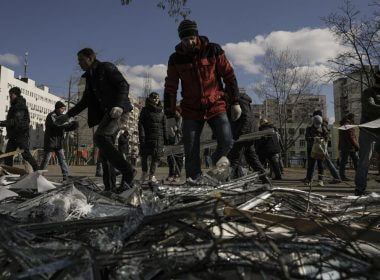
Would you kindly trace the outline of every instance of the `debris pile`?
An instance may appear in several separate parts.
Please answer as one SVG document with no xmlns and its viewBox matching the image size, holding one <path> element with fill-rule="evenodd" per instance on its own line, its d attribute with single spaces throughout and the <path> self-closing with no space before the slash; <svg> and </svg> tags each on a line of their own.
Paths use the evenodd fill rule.
<svg viewBox="0 0 380 280">
<path fill-rule="evenodd" d="M 287 189 L 258 183 L 258 174 L 253 173 L 237 180 L 222 184 L 205 175 L 205 184 L 200 186 L 180 185 L 176 186 L 160 185 L 153 189 L 140 186 L 118 195 L 101 191 L 101 187 L 87 178 L 79 178 L 63 185 L 52 184 L 54 188 L 48 188 L 37 179 L 35 183 L 31 178 L 39 178 L 42 174 L 29 176 L 29 188 L 21 183 L 28 177 L 19 178 L 9 175 L 0 179 L 0 193 L 4 190 L 15 192 L 15 196 L 1 196 L 0 218 L 0 279 L 193 279 L 380 279 L 380 196 L 374 194 L 363 197 L 347 197 L 333 198 L 293 189 Z"/>
</svg>

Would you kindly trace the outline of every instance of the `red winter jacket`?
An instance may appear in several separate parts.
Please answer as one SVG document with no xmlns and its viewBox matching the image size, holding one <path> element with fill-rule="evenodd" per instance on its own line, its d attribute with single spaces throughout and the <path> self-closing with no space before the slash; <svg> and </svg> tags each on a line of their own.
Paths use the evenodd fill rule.
<svg viewBox="0 0 380 280">
<path fill-rule="evenodd" d="M 171 55 L 169 59 L 164 94 L 164 106 L 165 112 L 168 117 L 173 117 L 175 112 L 178 86 L 180 79 L 182 89 L 181 114 L 184 119 L 197 120 L 209 119 L 221 113 L 226 112 L 226 99 L 232 104 L 238 102 L 238 87 L 234 71 L 219 44 L 210 43 L 207 38 L 202 36 L 198 47 L 199 51 L 192 53 L 187 53 L 183 48 L 181 43 L 176 46 L 176 52 Z M 224 91 L 221 79 L 222 78 L 225 85 Z"/>
</svg>

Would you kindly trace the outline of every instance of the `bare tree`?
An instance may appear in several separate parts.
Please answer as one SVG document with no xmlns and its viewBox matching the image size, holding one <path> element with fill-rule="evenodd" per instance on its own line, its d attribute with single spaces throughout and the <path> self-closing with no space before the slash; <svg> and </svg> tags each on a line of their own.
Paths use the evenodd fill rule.
<svg viewBox="0 0 380 280">
<path fill-rule="evenodd" d="M 372 83 L 372 76 L 375 71 L 375 66 L 379 65 L 380 51 L 380 15 L 377 9 L 380 5 L 380 1 L 374 1 L 370 3 L 374 8 L 373 14 L 365 17 L 361 17 L 360 12 L 352 3 L 350 0 L 344 0 L 342 5 L 339 9 L 339 11 L 322 18 L 330 30 L 335 36 L 339 43 L 346 49 L 336 57 L 329 61 L 331 70 L 329 74 L 332 79 L 339 78 L 343 76 L 361 83 L 369 87 Z M 360 75 L 352 75 L 356 73 L 360 73 Z"/>
<path fill-rule="evenodd" d="M 310 114 L 315 108 L 305 100 L 308 96 L 319 92 L 319 79 L 317 75 L 310 66 L 301 59 L 300 55 L 288 49 L 284 50 L 277 50 L 272 47 L 267 47 L 260 72 L 265 77 L 262 81 L 255 84 L 253 90 L 260 98 L 265 100 L 265 104 L 269 103 L 271 108 L 276 108 L 276 114 L 272 116 L 271 120 L 278 128 L 283 145 L 286 156 L 290 147 L 291 148 L 300 136 L 297 132 L 309 119 Z M 294 133 L 289 134 L 287 128 L 291 122 Z"/>
<path fill-rule="evenodd" d="M 161 9 L 163 10 L 167 10 L 169 16 L 175 18 L 176 22 L 177 21 L 181 18 L 185 18 L 190 14 L 190 10 L 186 7 L 187 0 L 157 0 L 156 2 L 156 6 Z M 131 0 L 121 0 L 121 4 L 124 5 L 128 5 L 133 1 Z"/>
</svg>

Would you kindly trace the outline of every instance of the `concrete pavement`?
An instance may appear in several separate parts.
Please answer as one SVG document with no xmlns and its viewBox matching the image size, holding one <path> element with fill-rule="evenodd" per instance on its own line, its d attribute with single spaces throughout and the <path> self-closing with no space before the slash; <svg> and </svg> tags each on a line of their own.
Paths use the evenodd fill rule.
<svg viewBox="0 0 380 280">
<path fill-rule="evenodd" d="M 332 180 L 328 171 L 325 172 L 326 178 L 324 181 L 325 185 L 324 187 L 319 187 L 316 181 L 312 188 L 312 192 L 328 195 L 352 195 L 354 191 L 354 181 L 353 183 L 354 174 L 354 170 L 347 170 L 347 176 L 352 179 L 352 181 L 339 183 L 340 184 L 332 184 L 328 182 Z M 294 188 L 306 191 L 308 191 L 309 187 L 304 185 L 302 181 L 305 177 L 306 173 L 306 169 L 296 168 L 286 168 L 283 176 L 283 180 L 273 180 L 273 185 L 286 188 Z M 72 176 L 84 176 L 92 178 L 94 180 L 101 180 L 101 178 L 95 176 L 95 166 L 69 166 L 70 174 Z M 60 169 L 58 165 L 48 165 L 48 172 L 46 176 L 53 181 L 58 181 L 62 180 L 62 177 Z M 367 191 L 380 192 L 380 182 L 375 181 L 376 176 L 375 171 L 370 171 Z M 159 180 L 165 179 L 168 174 L 168 167 L 158 167 L 156 174 L 156 178 Z M 138 173 L 136 177 L 138 180 L 141 174 L 141 168 L 137 167 Z M 182 171 L 182 181 L 186 180 L 185 179 L 184 171 Z M 207 172 L 207 169 L 203 170 Z"/>
</svg>

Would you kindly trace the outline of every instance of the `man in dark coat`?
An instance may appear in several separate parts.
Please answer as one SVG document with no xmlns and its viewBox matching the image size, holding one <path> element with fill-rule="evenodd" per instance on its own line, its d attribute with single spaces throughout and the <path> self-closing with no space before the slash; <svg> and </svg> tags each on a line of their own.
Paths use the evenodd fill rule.
<svg viewBox="0 0 380 280">
<path fill-rule="evenodd" d="M 163 153 L 164 144 L 167 144 L 166 118 L 159 98 L 159 94 L 153 91 L 146 100 L 145 108 L 144 106 L 140 112 L 138 125 L 139 133 L 140 150 L 142 171 L 141 184 L 145 181 L 148 171 L 148 156 L 151 156 L 151 161 L 149 173 L 149 183 L 156 183 L 156 179 L 154 175 L 161 156 Z"/>
<path fill-rule="evenodd" d="M 39 169 L 45 170 L 47 168 L 52 152 L 56 154 L 62 173 L 64 182 L 68 177 L 68 166 L 65 157 L 63 148 L 64 140 L 64 133 L 70 131 L 74 130 L 78 128 L 78 122 L 74 121 L 61 124 L 57 124 L 57 118 L 64 113 L 66 107 L 64 103 L 58 100 L 55 105 L 55 110 L 49 114 L 46 118 L 45 126 L 44 145 L 44 156 Z"/>
<path fill-rule="evenodd" d="M 9 90 L 10 106 L 7 116 L 5 121 L 0 121 L 0 126 L 5 126 L 7 133 L 8 141 L 6 149 L 6 153 L 14 151 L 18 148 L 24 150 L 22 156 L 25 161 L 29 162 L 32 167 L 34 171 L 38 170 L 38 165 L 36 161 L 31 154 L 29 148 L 29 127 L 30 121 L 29 112 L 26 104 L 26 100 L 21 96 L 21 91 L 19 87 L 14 87 Z M 13 167 L 13 156 L 5 158 L 5 164 Z"/>
<path fill-rule="evenodd" d="M 268 181 L 265 170 L 260 161 L 256 153 L 253 140 L 249 140 L 242 142 L 235 142 L 231 150 L 228 155 L 231 165 L 231 170 L 232 168 L 234 177 L 239 177 L 243 174 L 239 174 L 239 167 L 242 163 L 242 156 L 244 155 L 249 166 L 255 171 L 260 172 L 262 176 L 261 180 L 266 183 Z M 231 127 L 234 141 L 238 140 L 241 135 L 248 134 L 254 132 L 254 121 L 253 112 L 251 106 L 252 99 L 248 95 L 244 93 L 240 93 L 239 99 L 239 103 L 242 110 L 242 113 L 239 119 L 235 121 L 231 121 Z"/>
<path fill-rule="evenodd" d="M 280 141 L 279 137 L 277 133 L 276 133 L 270 137 L 262 137 L 256 141 L 256 150 L 258 151 L 258 155 L 261 163 L 265 164 L 268 160 L 270 164 L 275 175 L 275 180 L 281 180 L 282 178 L 280 164 L 280 159 L 279 155 L 281 151 Z M 264 119 L 260 121 L 259 131 L 271 130 L 275 130 L 275 127 L 268 120 Z"/>
<path fill-rule="evenodd" d="M 212 157 L 214 165 L 222 157 L 227 155 L 233 144 L 232 135 L 228 118 L 226 112 L 226 99 L 230 101 L 232 117 L 234 121 L 240 117 L 241 111 L 238 101 L 238 86 L 234 71 L 226 57 L 220 45 L 211 42 L 204 36 L 199 36 L 197 25 L 193 20 L 183 20 L 178 27 L 178 34 L 182 42 L 176 46 L 175 51 L 169 58 L 164 94 L 164 101 L 165 113 L 168 118 L 174 117 L 177 104 L 177 91 L 180 80 L 182 89 L 181 114 L 183 118 L 183 133 L 185 156 L 185 163 L 186 177 L 194 181 L 198 181 L 202 174 L 201 170 L 200 149 L 200 136 L 205 122 L 207 121 L 217 139 L 217 148 Z M 227 89 L 223 89 L 222 79 Z"/>
<path fill-rule="evenodd" d="M 78 52 L 78 62 L 80 66 L 85 72 L 82 77 L 86 80 L 85 90 L 80 101 L 60 119 L 64 122 L 69 118 L 77 115 L 88 107 L 88 122 L 89 128 L 98 125 L 98 127 L 94 134 L 94 142 L 99 149 L 103 167 L 103 179 L 106 190 L 115 190 L 116 187 L 112 178 L 112 167 L 116 168 L 121 172 L 122 176 L 121 190 L 132 185 L 136 171 L 114 146 L 115 134 L 119 130 L 120 118 L 132 110 L 129 98 L 129 85 L 123 76 L 114 64 L 107 62 L 101 62 L 97 60 L 94 51 L 88 47 Z"/>
<path fill-rule="evenodd" d="M 348 157 L 350 156 L 352 160 L 355 169 L 355 171 L 357 167 L 358 157 L 357 152 L 359 151 L 359 147 L 353 128 L 345 130 L 339 130 L 339 141 L 340 159 L 340 163 L 339 170 L 340 176 L 343 181 L 350 181 L 345 174 L 345 168 L 348 161 Z M 354 124 L 354 114 L 350 113 L 341 120 L 340 124 L 341 126 L 350 125 Z"/>
<path fill-rule="evenodd" d="M 355 177 L 355 183 L 356 187 L 355 192 L 356 195 L 363 195 L 367 186 L 367 179 L 369 166 L 373 150 L 373 143 L 380 140 L 380 128 L 371 128 L 361 127 L 359 135 L 359 159 Z M 362 112 L 361 113 L 361 124 L 369 122 L 380 119 L 380 72 L 374 73 L 374 85 L 370 87 L 363 91 L 361 99 Z"/>
</svg>

